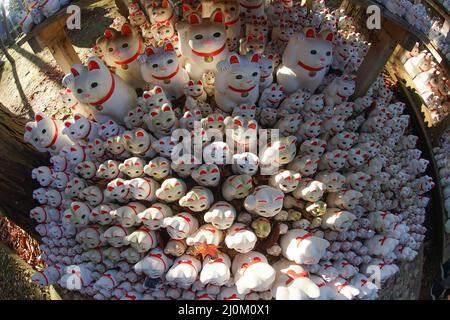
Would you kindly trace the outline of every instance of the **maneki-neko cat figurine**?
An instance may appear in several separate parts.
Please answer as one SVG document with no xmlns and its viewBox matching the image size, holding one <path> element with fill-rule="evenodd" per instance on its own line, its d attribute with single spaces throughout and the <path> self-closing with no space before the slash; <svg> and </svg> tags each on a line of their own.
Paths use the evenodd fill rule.
<svg viewBox="0 0 450 320">
<path fill-rule="evenodd" d="M 78 64 L 72 65 L 70 74 L 66 75 L 63 80 L 64 84 L 71 89 L 75 96 L 79 101 L 92 107 L 93 115 L 97 122 L 104 123 L 113 120 L 120 124 L 124 124 L 124 119 L 133 106 L 136 104 L 137 95 L 133 88 L 116 75 L 110 71 L 100 58 L 96 57 L 90 57 L 86 66 Z"/>
<path fill-rule="evenodd" d="M 305 33 L 297 33 L 291 38 L 284 52 L 282 59 L 282 63 L 277 72 L 277 79 L 279 84 L 283 86 L 288 94 L 292 93 L 300 89 L 307 89 L 313 92 L 317 89 L 322 82 L 326 73 L 333 60 L 333 47 L 334 33 L 326 31 L 317 36 L 314 28 L 306 28 Z"/>
<path fill-rule="evenodd" d="M 139 88 L 144 89 L 145 82 L 141 75 L 140 66 L 138 59 L 139 55 L 144 51 L 144 44 L 137 30 L 128 24 L 124 24 L 122 27 L 120 32 L 111 28 L 106 29 L 103 36 L 97 39 L 97 45 L 101 48 L 104 53 L 104 59 L 108 65 L 115 68 L 115 73 L 135 89 Z"/>
<path fill-rule="evenodd" d="M 189 82 L 189 76 L 186 70 L 182 66 L 178 58 L 174 47 L 171 42 L 167 42 L 161 47 L 157 48 L 150 46 L 146 47 L 144 53 L 138 58 L 141 64 L 140 68 L 143 79 L 147 82 L 161 87 L 164 91 L 170 100 L 177 99 L 181 97 L 184 93 L 184 86 Z"/>
<path fill-rule="evenodd" d="M 185 59 L 185 68 L 192 79 L 196 80 L 201 79 L 204 73 L 210 71 L 217 72 L 216 67 L 218 63 L 228 57 L 227 36 L 224 23 L 225 19 L 221 10 L 215 10 L 209 19 L 202 19 L 197 13 L 191 13 L 187 19 L 188 23 L 183 22 L 176 25 L 179 33 L 180 43 L 180 50 L 182 55 Z"/>
</svg>

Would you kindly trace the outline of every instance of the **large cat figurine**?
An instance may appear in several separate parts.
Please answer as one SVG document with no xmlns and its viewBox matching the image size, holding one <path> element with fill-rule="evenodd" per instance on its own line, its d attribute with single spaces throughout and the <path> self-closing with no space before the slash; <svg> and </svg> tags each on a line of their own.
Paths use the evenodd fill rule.
<svg viewBox="0 0 450 320">
<path fill-rule="evenodd" d="M 305 29 L 305 33 L 297 33 L 290 39 L 282 58 L 282 63 L 277 72 L 277 79 L 279 84 L 283 86 L 287 94 L 293 93 L 299 89 L 308 89 L 313 93 L 322 82 L 327 71 L 332 62 L 333 54 L 333 47 L 334 33 L 327 31 L 323 31 L 320 35 L 316 35 L 316 30 L 310 27 Z"/>
<path fill-rule="evenodd" d="M 219 9 L 214 11 L 210 18 L 206 19 L 202 19 L 198 14 L 194 13 L 190 14 L 188 18 L 188 23 L 178 23 L 177 28 L 180 40 L 180 49 L 182 56 L 186 59 L 185 68 L 193 80 L 199 80 L 205 72 L 212 71 L 217 72 L 216 67 L 218 62 L 222 61 L 228 57 L 227 36 L 224 23 L 225 19 L 223 13 Z"/>
<path fill-rule="evenodd" d="M 112 28 L 107 28 L 104 33 L 104 35 L 97 40 L 97 45 L 101 48 L 104 53 L 104 61 L 110 66 L 115 68 L 115 73 L 123 79 L 127 83 L 133 87 L 143 89 L 145 84 L 140 71 L 140 66 L 138 60 L 138 56 L 144 51 L 144 44 L 138 32 L 131 25 L 126 23 L 122 27 L 120 32 Z"/>
<path fill-rule="evenodd" d="M 136 106 L 137 102 L 137 96 L 135 90 L 116 75 L 110 71 L 100 58 L 96 57 L 90 57 L 86 66 L 79 64 L 72 65 L 70 74 L 66 75 L 63 80 L 63 84 L 72 90 L 77 100 L 92 107 L 93 115 L 97 122 L 104 123 L 111 119 L 120 124 L 124 124 L 124 119 L 130 110 Z"/>
<path fill-rule="evenodd" d="M 248 58 L 244 56 L 240 56 L 236 54 L 232 54 L 228 59 L 219 63 L 218 68 L 222 72 L 217 73 L 215 83 L 215 99 L 219 108 L 228 113 L 232 112 L 234 108 L 242 104 L 252 105 L 256 103 L 259 93 L 260 70 L 259 63 L 260 56 L 255 54 Z"/>
<path fill-rule="evenodd" d="M 151 46 L 146 47 L 145 52 L 139 58 L 141 65 L 141 70 L 142 76 L 146 82 L 162 87 L 169 99 L 179 99 L 184 93 L 184 86 L 189 82 L 189 76 L 186 70 L 181 66 L 174 47 L 171 42 L 166 42 L 163 47 L 155 48 Z"/>
</svg>

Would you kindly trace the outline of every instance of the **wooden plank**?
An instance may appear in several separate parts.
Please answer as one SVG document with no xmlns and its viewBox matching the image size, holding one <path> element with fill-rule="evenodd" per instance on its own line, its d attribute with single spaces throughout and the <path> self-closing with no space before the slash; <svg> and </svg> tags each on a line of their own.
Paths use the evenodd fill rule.
<svg viewBox="0 0 450 320">
<path fill-rule="evenodd" d="M 59 37 L 54 38 L 46 43 L 49 49 L 56 61 L 59 66 L 60 66 L 64 73 L 70 73 L 70 66 L 74 64 L 81 63 L 81 61 L 78 56 L 67 34 L 63 28 L 58 36 Z"/>
<path fill-rule="evenodd" d="M 21 45 L 40 34 L 50 25 L 54 23 L 54 22 L 63 18 L 67 18 L 70 14 L 67 14 L 67 7 L 60 9 L 59 11 L 49 18 L 44 20 L 40 25 L 34 26 L 32 30 L 26 35 L 17 42 L 17 45 L 21 46 Z M 77 1 L 70 2 L 71 5 L 76 5 L 83 8 L 100 1 L 101 0 L 81 0 Z"/>
<path fill-rule="evenodd" d="M 367 91 L 376 79 L 384 67 L 389 58 L 392 54 L 396 46 L 396 43 L 384 29 L 378 31 L 375 42 L 371 46 L 364 60 L 357 73 L 356 88 L 355 93 L 352 98 L 352 100 L 365 95 Z"/>
</svg>

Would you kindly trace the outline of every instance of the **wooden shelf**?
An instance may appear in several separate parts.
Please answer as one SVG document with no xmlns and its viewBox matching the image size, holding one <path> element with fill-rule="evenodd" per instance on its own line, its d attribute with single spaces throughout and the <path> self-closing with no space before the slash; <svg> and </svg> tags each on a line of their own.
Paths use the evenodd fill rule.
<svg viewBox="0 0 450 320">
<path fill-rule="evenodd" d="M 450 21 L 450 15 L 448 11 L 437 1 L 435 0 L 424 0 L 429 6 L 443 18 L 448 21 Z"/>
<path fill-rule="evenodd" d="M 410 36 L 415 40 L 413 41 L 418 41 L 424 44 L 444 70 L 446 74 L 450 76 L 450 64 L 443 53 L 431 42 L 427 35 L 418 29 L 408 23 L 405 19 L 394 14 L 387 9 L 382 5 L 374 1 L 368 0 L 345 0 L 353 5 L 357 6 L 361 6 L 367 8 L 368 6 L 375 5 L 379 7 L 381 11 L 382 17 L 386 19 L 393 24 L 398 27 L 408 32 Z M 404 39 L 406 43 L 410 44 L 412 42 Z M 403 42 L 399 42 L 403 47 Z M 388 32 L 389 32 L 389 28 L 386 28 Z M 404 48 L 408 50 L 411 48 Z M 427 1 L 434 2 L 429 0 Z M 382 27 L 383 29 L 383 22 Z"/>
<path fill-rule="evenodd" d="M 430 160 L 430 165 L 427 173 L 432 177 L 435 182 L 435 187 L 431 193 L 431 209 L 428 214 L 434 215 L 431 217 L 432 227 L 436 229 L 439 241 L 441 243 L 442 263 L 450 259 L 450 236 L 445 233 L 444 226 L 447 219 L 444 204 L 444 200 L 438 167 L 434 158 L 433 147 L 437 141 L 432 141 L 430 133 L 431 128 L 427 127 L 424 121 L 424 117 L 420 109 L 423 103 L 421 99 L 417 94 L 413 83 L 410 77 L 407 76 L 402 64 L 397 60 L 392 59 L 385 67 L 391 78 L 395 80 L 400 95 L 405 103 L 409 112 L 412 117 L 411 120 L 416 130 L 415 131 L 424 147 L 423 151 L 426 158 Z"/>
<path fill-rule="evenodd" d="M 46 19 L 41 23 L 39 25 L 35 25 L 29 33 L 22 37 L 18 40 L 17 45 L 20 46 L 25 43 L 29 41 L 38 35 L 49 26 L 57 21 L 62 19 L 66 19 L 69 15 L 67 12 L 67 6 L 62 8 L 51 17 Z M 77 1 L 73 1 L 68 5 L 76 5 L 82 8 L 86 7 L 92 4 L 101 1 L 99 0 L 79 0 Z"/>
</svg>

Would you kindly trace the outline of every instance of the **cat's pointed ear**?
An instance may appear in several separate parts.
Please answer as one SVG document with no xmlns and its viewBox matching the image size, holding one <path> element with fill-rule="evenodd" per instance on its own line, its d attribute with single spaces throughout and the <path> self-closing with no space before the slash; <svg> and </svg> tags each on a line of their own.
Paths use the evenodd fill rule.
<svg viewBox="0 0 450 320">
<path fill-rule="evenodd" d="M 314 27 L 309 27 L 305 29 L 305 34 L 306 38 L 316 38 L 316 32 Z"/>
<path fill-rule="evenodd" d="M 231 55 L 230 55 L 229 59 L 229 63 L 232 64 L 239 64 L 240 62 L 239 56 L 237 54 L 233 54 Z"/>
<path fill-rule="evenodd" d="M 328 30 L 324 30 L 326 31 L 323 31 L 320 35 L 321 38 L 325 40 L 330 42 L 334 42 L 335 36 L 333 32 Z"/>
<path fill-rule="evenodd" d="M 164 45 L 164 51 L 167 52 L 173 52 L 175 50 L 173 44 L 170 42 L 166 42 Z"/>
<path fill-rule="evenodd" d="M 216 23 L 224 24 L 224 16 L 223 12 L 219 9 L 216 9 L 211 15 L 211 22 Z"/>
<path fill-rule="evenodd" d="M 250 61 L 255 63 L 259 63 L 260 59 L 260 55 L 258 54 L 253 54 L 250 60 Z"/>
<path fill-rule="evenodd" d="M 198 12 L 202 12 L 203 6 L 202 8 L 202 3 L 201 3 L 197 6 L 196 11 Z"/>
<path fill-rule="evenodd" d="M 109 40 L 115 38 L 117 31 L 115 29 L 111 28 L 106 28 L 104 32 L 104 37 Z"/>
<path fill-rule="evenodd" d="M 188 20 L 189 24 L 194 25 L 199 24 L 201 23 L 201 19 L 199 15 L 196 13 L 192 13 L 188 16 Z"/>
<path fill-rule="evenodd" d="M 124 35 L 131 35 L 133 33 L 133 29 L 132 26 L 126 23 L 126 24 L 123 25 L 121 29 L 121 34 Z"/>
<path fill-rule="evenodd" d="M 87 64 L 88 70 L 88 71 L 99 70 L 101 69 L 101 65 L 99 59 L 95 57 L 91 57 L 88 61 L 88 66 Z"/>
<path fill-rule="evenodd" d="M 148 56 L 150 56 L 154 54 L 154 50 L 153 47 L 149 46 L 148 45 L 145 49 L 145 54 Z"/>
<path fill-rule="evenodd" d="M 192 10 L 191 6 L 189 4 L 183 3 L 182 6 L 182 10 L 183 12 L 187 12 Z"/>
<path fill-rule="evenodd" d="M 170 7 L 169 6 L 169 2 L 167 0 L 163 0 L 161 6 L 161 7 L 166 8 Z"/>
<path fill-rule="evenodd" d="M 71 74 L 75 77 L 79 76 L 79 73 L 77 69 L 73 67 L 71 67 L 70 72 L 71 70 Z"/>
</svg>

